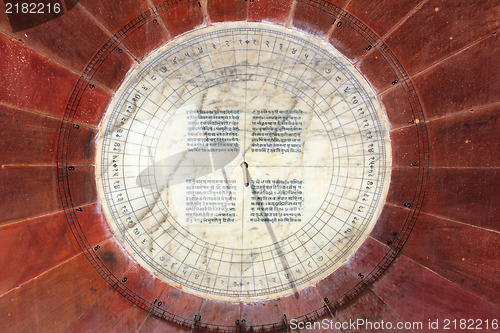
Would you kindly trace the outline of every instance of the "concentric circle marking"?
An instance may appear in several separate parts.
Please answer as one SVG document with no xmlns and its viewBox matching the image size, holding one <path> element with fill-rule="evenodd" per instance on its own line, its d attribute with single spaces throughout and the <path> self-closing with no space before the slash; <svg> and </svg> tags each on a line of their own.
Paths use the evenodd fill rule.
<svg viewBox="0 0 500 333">
<path fill-rule="evenodd" d="M 97 165 L 98 189 L 105 212 L 115 234 L 130 254 L 143 266 L 161 279 L 188 292 L 207 298 L 231 301 L 246 301 L 264 299 L 290 294 L 321 279 L 339 267 L 359 246 L 374 226 L 384 202 L 390 177 L 391 158 L 387 127 L 383 112 L 369 86 L 347 61 L 330 47 L 320 41 L 292 30 L 256 23 L 234 23 L 211 27 L 190 33 L 155 52 L 127 77 L 106 114 L 98 143 Z"/>
</svg>

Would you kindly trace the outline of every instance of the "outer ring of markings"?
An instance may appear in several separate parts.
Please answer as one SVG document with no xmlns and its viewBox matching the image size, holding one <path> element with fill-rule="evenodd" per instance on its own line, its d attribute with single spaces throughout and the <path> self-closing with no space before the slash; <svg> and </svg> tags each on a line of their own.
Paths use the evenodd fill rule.
<svg viewBox="0 0 500 333">
<path fill-rule="evenodd" d="M 343 97 L 337 104 L 344 103 L 349 107 L 337 116 L 352 113 L 356 119 L 352 121 L 356 123 L 359 131 L 348 134 L 343 134 L 342 127 L 338 127 L 341 131 L 342 135 L 334 141 L 340 140 L 340 142 L 350 135 L 358 135 L 365 136 L 367 131 L 381 132 L 381 128 L 380 121 L 374 111 L 370 111 L 366 117 L 370 118 L 372 125 L 365 129 L 360 128 L 362 117 L 354 115 L 354 109 L 361 105 L 367 108 L 367 110 L 373 110 L 374 108 L 367 95 L 358 80 L 349 71 L 344 63 L 338 60 L 328 52 L 304 39 L 278 31 L 261 28 L 230 28 L 211 32 L 207 32 L 191 38 L 179 44 L 164 51 L 152 59 L 150 63 L 139 71 L 136 77 L 127 83 L 128 87 L 119 97 L 110 119 L 105 129 L 108 131 L 117 126 L 117 119 L 122 119 L 127 116 L 123 110 L 124 106 L 131 95 L 142 94 L 141 102 L 135 106 L 140 109 L 150 94 L 138 90 L 141 83 L 146 77 L 150 77 L 154 72 L 154 76 L 161 77 L 156 86 L 150 82 L 152 91 L 162 82 L 166 80 L 171 76 L 175 77 L 178 70 L 191 64 L 200 65 L 200 60 L 194 60 L 196 57 L 185 59 L 183 65 L 178 57 L 187 50 L 195 49 L 199 46 L 203 47 L 215 40 L 219 39 L 220 42 L 221 37 L 228 37 L 235 43 L 234 39 L 241 38 L 245 33 L 252 32 L 259 36 L 270 40 L 273 46 L 280 42 L 293 42 L 296 47 L 301 47 L 301 53 L 305 50 L 313 52 L 314 56 L 311 59 L 311 63 L 319 59 L 323 60 L 323 63 L 317 67 L 310 64 L 306 65 L 307 69 L 313 72 L 314 77 L 313 81 L 320 77 L 324 77 L 325 73 L 325 69 L 335 69 L 330 76 L 335 77 L 339 74 L 345 76 L 346 81 L 334 88 L 337 93 L 344 86 L 353 86 L 357 88 L 355 93 L 339 93 Z M 385 172 L 383 174 L 374 190 L 375 196 L 371 204 L 367 205 L 368 215 L 364 214 L 360 215 L 351 211 L 348 217 L 340 229 L 336 233 L 335 237 L 340 236 L 342 238 L 341 230 L 343 230 L 347 220 L 351 220 L 353 215 L 361 218 L 364 222 L 356 227 L 350 224 L 348 228 L 356 230 L 357 236 L 340 246 L 332 239 L 316 252 L 309 255 L 314 262 L 318 257 L 321 262 L 323 256 L 328 256 L 328 261 L 320 264 L 316 263 L 319 267 L 310 272 L 306 272 L 293 279 L 293 283 L 301 285 L 322 274 L 328 270 L 341 259 L 343 254 L 350 250 L 350 244 L 356 243 L 366 228 L 372 218 L 380 197 L 385 178 Z M 127 237 L 125 232 L 124 221 L 118 217 L 115 219 L 119 230 L 124 234 L 124 238 L 134 253 L 157 272 L 162 272 L 161 274 L 181 285 L 198 291 L 202 293 L 208 293 L 221 296 L 236 297 L 241 296 L 237 291 L 225 289 L 218 290 L 216 286 L 202 286 L 201 282 L 196 282 L 189 280 L 189 276 L 185 278 L 161 268 L 160 264 L 155 258 L 161 255 L 161 251 L 157 253 L 154 258 L 147 256 L 143 254 L 139 245 L 137 242 Z M 120 215 L 116 206 L 119 205 L 130 205 L 129 211 L 135 212 L 130 202 L 138 198 L 130 199 L 118 203 L 114 202 L 112 193 L 116 192 L 119 193 L 124 191 L 121 189 L 113 191 L 110 182 L 116 179 L 125 180 L 123 176 L 118 178 L 109 178 L 105 176 L 102 181 L 108 185 L 103 186 L 111 214 L 114 216 Z M 325 210 L 320 208 L 307 224 L 300 229 L 301 234 L 309 234 L 315 231 L 307 232 L 303 231 L 307 227 L 308 230 L 316 230 L 315 235 L 321 232 L 322 229 L 328 224 L 316 215 Z M 257 288 L 249 295 L 253 297 L 262 295 L 285 292 L 288 288 L 289 283 L 286 280 L 281 287 L 277 286 L 262 288 Z M 164 76 L 157 69 L 167 63 L 167 59 L 172 60 L 174 56 L 179 62 L 178 66 L 169 65 L 168 75 Z M 207 88 L 212 86 L 210 81 L 205 80 L 206 86 L 200 87 L 198 86 L 189 91 L 190 96 L 184 102 L 202 92 Z M 244 76 L 251 75 L 255 81 L 262 82 L 262 78 L 257 80 L 257 77 L 266 77 L 266 74 L 255 74 L 239 73 L 232 79 L 222 80 L 226 83 L 230 83 L 233 80 L 241 79 L 239 75 Z M 327 246 L 332 246 L 336 247 L 341 251 L 335 258 L 329 257 L 325 251 Z M 207 249 L 216 246 L 193 235 L 195 243 Z M 347 100 L 354 94 L 359 94 L 362 102 L 352 107 Z M 267 246 L 249 249 L 244 251 L 262 251 L 273 252 L 272 249 L 277 244 L 272 244 Z M 127 135 L 123 134 L 126 137 L 119 139 L 115 139 L 106 136 L 105 139 L 106 146 L 111 147 L 113 141 L 126 142 Z M 112 155 L 116 153 L 103 150 L 101 170 L 105 170 L 104 161 L 110 159 L 109 155 Z M 301 90 L 285 87 L 288 83 L 280 81 L 280 85 L 291 93 L 296 94 L 300 94 Z M 296 62 L 300 55 L 293 57 L 285 53 L 283 56 L 284 60 Z M 214 280 L 217 281 L 220 277 L 227 281 L 235 277 L 219 274 L 215 274 Z M 196 77 L 204 76 L 213 72 L 217 72 L 222 69 L 218 67 L 208 72 L 204 71 Z M 385 146 L 376 140 L 372 141 L 380 148 L 381 152 L 375 154 L 382 154 L 385 150 Z M 289 236 L 279 241 L 281 249 L 285 244 L 293 236 Z M 322 123 L 329 121 L 326 116 L 320 117 L 314 109 L 313 111 Z M 305 97 L 311 98 L 316 95 L 316 91 L 313 90 L 306 94 L 301 94 Z M 175 225 L 182 230 L 181 234 L 188 233 L 174 218 Z M 166 114 L 161 118 L 157 118 L 155 113 L 147 113 L 164 122 L 164 118 L 168 118 L 170 114 Z M 177 101 L 171 103 L 170 109 L 162 109 L 169 112 L 178 105 Z M 196 269 L 188 263 L 182 262 L 182 266 L 186 269 Z M 217 51 L 222 57 L 225 52 L 236 52 L 234 48 L 223 51 Z M 286 267 L 272 273 L 282 274 L 286 274 Z M 330 124 L 329 129 L 325 128 L 330 137 L 329 131 L 336 128 L 334 124 Z M 333 197 L 328 203 L 335 206 L 335 210 L 340 209 L 338 205 L 332 203 Z M 362 142 L 355 145 L 364 145 L 368 143 L 362 137 Z M 385 170 L 385 159 L 379 169 L 380 170 Z M 210 51 L 203 53 L 203 57 L 210 57 Z M 223 249 L 217 246 L 219 252 L 232 249 L 228 248 Z M 303 101 L 312 108 L 312 101 Z M 130 121 L 134 121 L 137 115 L 137 112 L 132 116 Z M 159 128 L 154 127 L 147 133 L 152 133 Z M 338 186 L 337 182 L 330 184 L 330 188 Z M 155 201 L 155 205 L 160 205 L 161 198 Z M 261 67 L 265 70 L 276 70 L 269 67 Z M 358 198 L 356 206 L 363 204 Z M 286 256 L 295 250 L 289 251 L 287 246 Z M 297 77 L 293 76 L 299 82 L 306 84 Z M 360 185 L 364 183 L 365 176 L 362 177 Z M 341 145 L 336 148 L 332 147 L 333 150 L 343 148 Z M 249 65 L 249 67 L 260 67 L 260 65 Z M 292 73 L 288 73 L 287 79 L 292 77 Z M 330 95 L 320 98 L 323 100 L 330 97 Z M 168 210 L 164 203 L 162 210 Z M 288 267 L 292 271 L 297 267 Z M 210 80 L 220 80 L 218 76 L 216 79 L 211 78 Z M 198 273 L 203 275 L 204 271 L 198 271 Z M 372 155 L 367 152 L 366 158 Z M 257 277 L 257 279 L 265 279 L 265 277 Z M 154 248 L 161 247 L 158 243 Z M 256 51 L 261 52 L 261 46 Z M 348 176 L 342 176 L 342 178 L 351 178 Z M 299 264 L 304 265 L 304 262 L 300 261 Z M 128 132 L 132 129 L 123 129 Z M 335 191 L 329 190 L 327 194 Z M 320 54 L 320 59 L 315 56 Z M 156 147 L 151 147 L 153 152 Z M 320 207 L 327 203 L 326 200 Z M 166 217 L 159 216 L 162 220 Z M 159 225 L 155 227 L 165 228 Z M 177 257 L 175 261 L 181 261 Z M 343 186 L 344 192 L 347 187 Z M 310 240 L 316 236 L 312 235 Z M 239 66 L 244 65 L 235 65 L 235 68 Z M 274 86 L 279 82 L 275 81 Z M 159 110 L 162 107 L 157 105 Z M 328 83 L 328 78 L 324 78 Z M 170 96 L 175 95 L 175 91 Z M 124 152 L 116 154 L 126 154 Z M 165 256 L 174 257 L 167 254 Z M 254 286 L 256 276 L 254 276 Z M 340 197 L 338 194 L 333 196 Z"/>
</svg>

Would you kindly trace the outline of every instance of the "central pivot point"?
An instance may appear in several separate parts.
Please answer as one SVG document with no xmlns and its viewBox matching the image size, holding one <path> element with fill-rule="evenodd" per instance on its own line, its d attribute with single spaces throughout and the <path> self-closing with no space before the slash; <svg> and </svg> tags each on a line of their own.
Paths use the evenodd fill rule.
<svg viewBox="0 0 500 333">
<path fill-rule="evenodd" d="M 240 165 L 242 169 L 243 174 L 243 178 L 244 186 L 247 187 L 249 186 L 248 168 L 248 163 L 245 161 L 243 161 Z"/>
</svg>

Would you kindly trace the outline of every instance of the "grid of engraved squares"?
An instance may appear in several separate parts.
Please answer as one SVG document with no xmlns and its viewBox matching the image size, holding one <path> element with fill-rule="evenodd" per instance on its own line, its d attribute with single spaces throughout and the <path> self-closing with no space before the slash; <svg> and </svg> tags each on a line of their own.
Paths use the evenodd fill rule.
<svg viewBox="0 0 500 333">
<path fill-rule="evenodd" d="M 296 267 L 283 267 L 278 258 L 277 246 L 281 249 L 283 256 L 293 255 L 295 249 L 321 237 L 323 228 L 328 227 L 328 220 L 335 217 L 335 209 L 344 209 L 332 201 L 335 196 L 339 201 L 344 198 L 335 191 L 339 186 L 344 190 L 354 189 L 346 183 L 358 180 L 359 185 L 365 183 L 365 176 L 358 178 L 342 174 L 338 165 L 328 194 L 319 211 L 303 229 L 288 238 L 266 248 L 245 250 L 216 246 L 204 240 L 196 239 L 191 235 L 185 237 L 186 233 L 176 221 L 172 221 L 177 233 L 170 235 L 175 242 L 200 256 L 202 251 L 208 249 L 209 259 L 223 261 L 233 265 L 242 265 L 257 252 L 261 257 L 261 261 L 274 273 L 264 276 L 251 276 L 252 284 L 255 288 L 253 296 L 275 293 L 290 289 L 290 282 L 298 286 L 309 281 L 326 270 L 340 260 L 361 235 L 372 218 L 380 197 L 385 175 L 385 147 L 382 143 L 384 136 L 380 121 L 367 94 L 345 66 L 327 52 L 308 42 L 295 36 L 271 30 L 249 28 L 213 32 L 196 37 L 179 44 L 160 55 L 131 82 L 113 112 L 107 130 L 112 132 L 123 115 L 119 112 L 124 108 L 128 98 L 139 92 L 134 85 L 154 73 L 166 81 L 175 73 L 176 67 L 191 66 L 201 69 L 200 58 L 210 57 L 211 52 L 236 52 L 243 34 L 245 43 L 241 45 L 240 51 L 251 52 L 263 52 L 261 45 L 269 40 L 273 55 L 287 57 L 292 61 L 300 59 L 306 52 L 310 52 L 309 61 L 299 62 L 309 70 L 316 71 L 318 75 L 330 74 L 330 78 L 340 77 L 347 79 L 338 87 L 332 87 L 332 93 L 341 93 L 348 86 L 352 87 L 350 91 L 345 93 L 344 100 L 349 99 L 354 94 L 360 97 L 361 102 L 348 109 L 354 116 L 354 122 L 368 118 L 371 126 L 362 130 L 358 125 L 359 131 L 356 135 L 370 132 L 373 138 L 368 142 L 374 144 L 375 152 L 367 154 L 365 148 L 363 156 L 364 163 L 370 157 L 375 157 L 378 165 L 373 181 L 371 204 L 362 203 L 369 208 L 364 216 L 359 215 L 352 211 L 340 230 L 335 230 L 338 237 L 324 241 L 324 245 L 304 261 L 299 262 L 301 274 L 297 274 Z M 126 217 L 119 213 L 110 186 L 113 179 L 103 174 L 103 185 L 113 218 L 128 243 L 140 257 L 157 271 L 171 279 L 196 290 L 229 296 L 240 296 L 238 290 L 229 290 L 232 285 L 240 285 L 243 281 L 243 277 L 234 277 L 217 273 L 213 274 L 209 285 L 203 286 L 204 278 L 206 283 L 206 272 L 198 270 L 181 260 L 170 261 L 166 259 L 169 268 L 173 262 L 179 263 L 173 272 L 166 269 L 159 259 L 170 256 L 160 250 L 152 257 L 147 254 L 131 235 L 126 234 L 132 231 L 121 221 Z M 198 76 L 199 82 L 191 81 L 192 89 L 189 93 L 196 92 L 211 86 L 256 75 L 251 70 L 259 70 L 259 63 L 242 65 L 236 63 L 225 66 L 233 66 L 237 69 L 229 75 L 225 75 L 225 69 L 218 68 L 210 73 L 202 70 Z M 278 83 L 280 74 L 285 74 L 287 79 L 280 82 L 285 88 L 289 89 L 303 99 L 315 95 L 316 91 L 304 89 L 308 84 L 303 82 L 298 91 L 299 78 L 292 75 L 293 70 L 289 73 L 282 73 L 278 71 L 274 77 Z M 149 133 L 156 133 L 150 136 L 151 149 L 155 149 L 161 131 L 150 123 L 144 133 L 138 133 L 146 139 Z M 175 101 L 169 110 L 161 110 L 164 117 L 184 102 L 173 87 L 173 94 L 164 98 Z M 355 235 L 341 244 L 335 241 L 343 238 L 344 228 L 351 228 Z M 354 110 L 362 106 L 366 107 L 364 117 L 357 117 Z M 204 52 L 195 57 L 183 57 L 187 51 L 194 55 L 200 46 Z M 333 245 L 338 251 L 335 256 L 329 257 L 326 250 Z M 106 146 L 111 147 L 111 137 L 105 138 L 103 154 L 106 154 Z M 339 158 L 341 149 L 350 147 L 347 145 L 335 147 L 337 154 L 333 158 Z M 187 268 L 189 272 L 186 278 L 181 277 L 177 272 Z M 168 208 L 159 198 L 157 204 L 163 205 L 161 212 L 168 212 Z M 354 217 L 358 217 L 358 228 L 348 222 Z M 194 274 L 203 275 L 196 283 L 189 277 Z M 159 225 L 166 218 L 163 213 L 156 217 Z M 334 140 L 343 140 L 352 133 L 336 136 Z M 276 46 L 281 43 L 284 53 L 275 52 Z M 320 117 L 325 124 L 331 122 L 322 113 Z M 288 275 L 287 271 L 293 274 L 293 282 L 283 277 Z M 102 159 L 103 170 L 107 159 L 111 157 L 111 153 Z M 218 287 L 219 280 L 227 280 L 222 288 Z M 162 123 L 166 121 L 152 114 L 153 118 Z M 279 282 L 273 286 L 267 285 L 272 279 Z M 268 69 L 267 78 L 273 74 L 274 69 Z M 185 87 L 187 82 L 180 82 L 179 88 Z M 207 80 L 207 75 L 214 75 L 211 82 Z M 264 284 L 259 287 L 258 280 L 265 280 Z M 360 144 L 366 145 L 368 141 L 363 140 Z M 143 195 L 155 196 L 155 192 Z M 176 57 L 177 66 L 172 62 Z M 361 198 L 361 185 L 358 189 Z M 162 67 L 168 69 L 164 74 Z M 140 112 L 149 112 L 142 108 Z M 339 178 L 344 178 L 343 185 Z M 329 208 L 334 205 L 334 212 Z M 155 242 L 152 238 L 148 243 Z M 348 168 L 341 168 L 348 172 Z"/>
</svg>

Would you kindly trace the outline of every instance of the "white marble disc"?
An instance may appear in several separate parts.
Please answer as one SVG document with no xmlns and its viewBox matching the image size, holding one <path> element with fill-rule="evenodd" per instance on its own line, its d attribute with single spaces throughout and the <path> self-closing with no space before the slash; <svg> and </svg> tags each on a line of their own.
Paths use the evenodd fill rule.
<svg viewBox="0 0 500 333">
<path fill-rule="evenodd" d="M 180 289 L 206 298 L 231 301 L 254 301 L 290 294 L 320 280 L 336 269 L 352 255 L 371 231 L 381 211 L 389 185 L 391 162 L 390 145 L 385 115 L 368 84 L 340 54 L 325 43 L 291 29 L 255 23 L 232 23 L 213 26 L 184 35 L 156 51 L 131 72 L 115 96 L 105 116 L 97 143 L 97 179 L 99 195 L 107 218 L 117 238 L 136 261 L 159 278 Z"/>
</svg>

